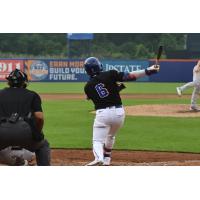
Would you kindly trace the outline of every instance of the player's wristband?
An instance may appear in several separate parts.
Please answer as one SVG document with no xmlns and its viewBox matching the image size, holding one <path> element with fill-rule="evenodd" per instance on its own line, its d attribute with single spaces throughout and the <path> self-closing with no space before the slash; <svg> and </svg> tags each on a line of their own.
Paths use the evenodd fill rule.
<svg viewBox="0 0 200 200">
<path fill-rule="evenodd" d="M 135 81 L 136 79 L 137 78 L 133 75 L 135 74 L 128 73 L 124 73 L 123 80 L 124 81 Z"/>
</svg>

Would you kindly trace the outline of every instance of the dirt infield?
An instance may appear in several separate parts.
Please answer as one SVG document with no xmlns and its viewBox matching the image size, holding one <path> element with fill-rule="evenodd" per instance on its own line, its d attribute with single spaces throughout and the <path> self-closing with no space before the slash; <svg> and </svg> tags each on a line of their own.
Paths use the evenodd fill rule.
<svg viewBox="0 0 200 200">
<path fill-rule="evenodd" d="M 160 105 L 143 105 L 129 106 L 125 106 L 125 109 L 126 115 L 135 116 L 155 116 L 172 117 L 200 117 L 200 112 L 194 111 L 190 111 L 189 109 L 189 105 L 183 104 L 164 104 Z"/>
<path fill-rule="evenodd" d="M 112 165 L 115 166 L 200 166 L 200 154 L 188 153 L 161 152 L 141 151 L 123 151 L 113 150 L 113 158 Z M 200 113 L 188 112 L 188 105 L 141 105 L 137 106 L 125 107 L 127 115 L 137 113 L 136 115 L 144 116 L 145 115 L 153 116 L 161 114 L 160 116 L 169 116 L 169 112 L 172 116 L 182 117 L 184 116 L 188 117 L 188 115 L 192 117 L 199 117 Z M 87 163 L 93 160 L 93 155 L 91 150 L 64 149 L 52 149 L 52 166 L 83 166 Z M 121 95 L 123 99 L 169 99 L 180 98 L 173 94 L 150 94 L 146 95 L 140 94 L 125 94 Z M 42 100 L 64 100 L 85 99 L 85 96 L 82 94 L 41 94 Z M 191 96 L 189 95 L 185 95 L 181 98 L 185 98 L 189 99 Z M 148 113 L 141 113 L 145 110 L 152 111 Z M 147 110 L 146 106 L 149 106 Z"/>
<path fill-rule="evenodd" d="M 125 151 L 113 150 L 112 157 L 113 157 L 112 162 L 112 166 L 200 166 L 200 154 L 188 153 L 161 152 L 143 151 Z M 89 162 L 93 160 L 93 155 L 91 150 L 64 149 L 52 149 L 52 165 L 55 166 L 83 166 Z"/>
<path fill-rule="evenodd" d="M 176 96 L 178 95 L 172 94 L 121 94 L 122 99 L 169 99 L 180 98 Z M 63 94 L 57 93 L 59 94 L 40 94 L 41 98 L 44 100 L 71 100 L 82 99 L 86 99 L 86 96 L 83 94 Z M 187 98 L 187 99 L 191 97 L 191 95 L 183 95 L 182 99 L 183 98 Z"/>
</svg>

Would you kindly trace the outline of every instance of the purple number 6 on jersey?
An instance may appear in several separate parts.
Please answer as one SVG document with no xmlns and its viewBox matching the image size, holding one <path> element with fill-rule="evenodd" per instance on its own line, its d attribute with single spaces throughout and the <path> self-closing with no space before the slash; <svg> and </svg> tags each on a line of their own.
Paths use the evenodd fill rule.
<svg viewBox="0 0 200 200">
<path fill-rule="evenodd" d="M 100 83 L 96 85 L 95 88 L 100 98 L 104 98 L 108 96 L 109 94 L 108 90 L 105 88 L 103 83 Z"/>
</svg>

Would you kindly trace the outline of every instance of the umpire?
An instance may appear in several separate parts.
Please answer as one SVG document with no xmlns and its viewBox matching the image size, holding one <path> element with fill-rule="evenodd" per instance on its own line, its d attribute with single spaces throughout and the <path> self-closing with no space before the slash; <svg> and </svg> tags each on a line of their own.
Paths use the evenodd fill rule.
<svg viewBox="0 0 200 200">
<path fill-rule="evenodd" d="M 35 152 L 36 156 L 37 166 L 46 166 L 50 165 L 50 149 L 48 141 L 44 137 L 42 131 L 44 122 L 44 118 L 42 109 L 41 104 L 41 99 L 37 93 L 26 89 L 28 83 L 28 79 L 26 74 L 20 70 L 16 69 L 12 71 L 6 79 L 7 79 L 9 87 L 4 89 L 0 91 L 0 150 L 5 148 L 9 146 L 18 146 L 25 149 Z"/>
</svg>

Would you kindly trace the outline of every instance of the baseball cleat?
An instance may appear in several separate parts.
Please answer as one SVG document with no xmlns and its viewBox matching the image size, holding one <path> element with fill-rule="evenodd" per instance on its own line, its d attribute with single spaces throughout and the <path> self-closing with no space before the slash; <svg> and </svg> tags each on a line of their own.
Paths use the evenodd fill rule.
<svg viewBox="0 0 200 200">
<path fill-rule="evenodd" d="M 103 165 L 103 161 L 99 160 L 95 160 L 87 164 L 85 165 L 87 166 L 102 166 Z"/>
<path fill-rule="evenodd" d="M 105 157 L 104 159 L 103 166 L 109 166 L 111 162 L 111 158 L 109 157 Z"/>
<path fill-rule="evenodd" d="M 178 87 L 176 88 L 178 96 L 181 96 L 182 94 L 182 92 L 180 88 Z"/>
<path fill-rule="evenodd" d="M 190 109 L 190 111 L 194 111 L 199 112 L 200 110 L 200 108 L 196 106 L 191 106 Z"/>
</svg>

